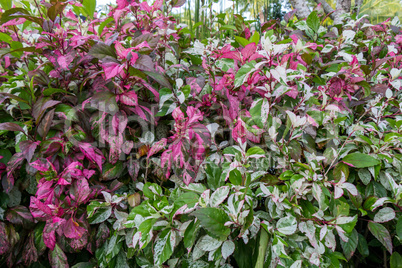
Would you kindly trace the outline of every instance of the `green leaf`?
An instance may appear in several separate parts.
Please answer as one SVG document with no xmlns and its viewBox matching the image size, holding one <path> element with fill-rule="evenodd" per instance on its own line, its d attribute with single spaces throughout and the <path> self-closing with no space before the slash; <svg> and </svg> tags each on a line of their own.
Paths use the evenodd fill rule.
<svg viewBox="0 0 402 268">
<path fill-rule="evenodd" d="M 258 31 L 255 31 L 253 35 L 251 36 L 249 40 L 251 44 L 253 41 L 257 46 L 260 40 L 260 35 Z"/>
<path fill-rule="evenodd" d="M 63 251 L 58 245 L 57 242 L 53 251 L 52 249 L 49 253 L 49 259 L 51 267 L 58 268 L 63 268 L 68 267 L 67 257 L 65 253 Z"/>
<path fill-rule="evenodd" d="M 235 185 L 241 185 L 242 183 L 242 176 L 239 170 L 235 169 L 231 171 L 230 171 L 229 175 L 229 179 L 232 184 Z"/>
<path fill-rule="evenodd" d="M 94 14 L 96 10 L 96 0 L 83 0 L 82 5 L 83 5 L 82 7 L 87 16 L 91 18 L 92 19 L 94 18 Z"/>
<path fill-rule="evenodd" d="M 256 63 L 255 61 L 251 61 L 251 62 L 244 64 L 238 71 L 235 76 L 235 87 L 238 87 L 242 85 L 247 75 L 254 67 Z"/>
<path fill-rule="evenodd" d="M 112 57 L 113 58 L 117 58 L 116 52 L 115 51 L 112 47 L 100 42 L 91 47 L 91 48 L 88 53 L 90 55 L 101 60 L 108 56 Z"/>
<path fill-rule="evenodd" d="M 195 222 L 195 220 L 193 220 L 187 227 L 184 234 L 184 240 L 183 238 L 184 245 L 187 249 L 191 248 L 194 244 L 195 240 L 196 240 L 199 228 L 199 221 Z"/>
<path fill-rule="evenodd" d="M 152 183 L 147 182 L 143 187 L 143 192 L 144 196 L 150 199 L 156 199 L 157 197 L 162 195 L 162 189 L 158 184 Z"/>
<path fill-rule="evenodd" d="M 57 2 L 49 8 L 47 12 L 48 17 L 53 21 L 55 21 L 56 17 L 63 12 L 63 11 L 66 6 L 66 4 L 62 2 Z"/>
<path fill-rule="evenodd" d="M 220 27 L 219 31 L 226 30 L 236 30 L 236 27 L 232 25 L 224 25 Z"/>
<path fill-rule="evenodd" d="M 12 40 L 12 38 L 8 35 L 4 33 L 0 33 L 0 41 L 7 42 L 5 43 L 11 44 Z"/>
<path fill-rule="evenodd" d="M 373 222 L 369 222 L 368 225 L 368 227 L 370 231 L 385 247 L 392 255 L 393 244 L 392 246 L 392 240 L 390 234 L 386 228 L 382 225 L 378 223 Z"/>
<path fill-rule="evenodd" d="M 265 154 L 264 150 L 259 147 L 255 146 L 256 147 L 253 147 L 247 150 L 246 156 L 259 155 L 265 155 Z"/>
<path fill-rule="evenodd" d="M 107 220 L 110 216 L 112 212 L 112 207 L 108 206 L 109 207 L 101 207 L 97 208 L 96 212 L 90 217 L 88 217 L 88 222 L 91 224 L 95 224 L 103 222 Z"/>
<path fill-rule="evenodd" d="M 221 186 L 224 185 L 224 181 L 222 181 L 221 182 L 220 177 L 222 173 L 222 169 L 215 164 L 216 163 L 211 162 L 206 165 L 206 170 L 205 168 L 207 179 L 207 183 L 210 189 L 215 190 Z"/>
<path fill-rule="evenodd" d="M 358 234 L 358 250 L 362 256 L 366 257 L 369 256 L 369 251 L 367 242 L 364 236 L 360 234 Z"/>
<path fill-rule="evenodd" d="M 80 262 L 71 267 L 72 268 L 92 268 L 96 267 L 96 264 L 95 264 L 91 262 Z"/>
<path fill-rule="evenodd" d="M 106 26 L 108 24 L 113 21 L 114 21 L 114 18 L 113 17 L 109 17 L 109 18 L 102 22 L 99 26 L 98 31 L 98 35 L 101 36 L 102 36 L 103 30 Z"/>
<path fill-rule="evenodd" d="M 358 175 L 360 179 L 363 183 L 365 185 L 369 184 L 371 180 L 372 176 L 368 169 L 359 169 L 358 171 Z"/>
<path fill-rule="evenodd" d="M 402 268 L 402 257 L 398 252 L 394 252 L 391 256 L 390 261 L 390 268 Z"/>
<path fill-rule="evenodd" d="M 172 235 L 172 230 L 170 230 L 165 234 L 160 236 L 156 241 L 154 248 L 153 247 L 154 253 L 154 260 L 155 264 L 160 265 L 161 265 L 170 258 L 171 254 L 172 255 L 175 243 L 175 236 L 174 232 Z"/>
<path fill-rule="evenodd" d="M 239 36 L 235 36 L 235 40 L 242 46 L 244 47 L 251 43 L 251 42 L 244 38 Z"/>
<path fill-rule="evenodd" d="M 216 238 L 222 241 L 226 240 L 230 233 L 230 229 L 223 224 L 230 220 L 227 214 L 223 211 L 217 208 L 213 208 L 207 207 L 209 208 L 202 208 L 195 211 L 191 215 L 196 217 L 200 222 L 201 226 L 206 229 L 206 230 L 211 236 Z"/>
<path fill-rule="evenodd" d="M 68 92 L 62 89 L 56 88 L 48 88 L 44 90 L 42 94 L 45 96 L 49 96 L 56 93 L 63 93 L 68 94 Z"/>
<path fill-rule="evenodd" d="M 307 18 L 306 22 L 309 27 L 315 32 L 317 33 L 320 25 L 320 20 L 318 16 L 316 11 L 313 11 Z"/>
<path fill-rule="evenodd" d="M 291 215 L 289 215 L 286 217 L 280 218 L 277 223 L 276 227 L 278 232 L 279 232 L 285 235 L 291 235 L 296 232 L 297 228 L 297 221 L 295 217 Z"/>
<path fill-rule="evenodd" d="M 358 233 L 354 228 L 352 232 L 348 237 L 349 238 L 348 242 L 344 242 L 341 238 L 340 241 L 340 243 L 343 250 L 344 254 L 348 261 L 353 256 L 356 250 L 358 243 Z"/>
<path fill-rule="evenodd" d="M 396 226 L 396 233 L 400 240 L 402 240 L 402 217 L 401 215 L 398 219 Z"/>
<path fill-rule="evenodd" d="M 102 170 L 102 177 L 99 179 L 102 181 L 106 181 L 114 179 L 120 176 L 124 169 L 123 163 L 122 161 L 118 161 L 116 164 L 112 164 L 108 163 L 105 165 L 104 166 Z"/>
<path fill-rule="evenodd" d="M 0 0 L 0 4 L 2 8 L 2 9 L 7 10 L 12 8 L 12 0 Z"/>
<path fill-rule="evenodd" d="M 357 152 L 355 153 L 353 153 L 346 156 L 342 159 L 343 162 L 350 165 L 351 166 L 357 168 L 362 168 L 374 166 L 380 164 L 380 161 L 369 155 Z"/>
</svg>

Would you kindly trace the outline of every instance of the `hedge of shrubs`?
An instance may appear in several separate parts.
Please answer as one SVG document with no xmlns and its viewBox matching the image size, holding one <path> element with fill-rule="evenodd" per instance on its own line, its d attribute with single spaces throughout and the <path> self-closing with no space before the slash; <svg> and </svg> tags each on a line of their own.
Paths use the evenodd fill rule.
<svg viewBox="0 0 402 268">
<path fill-rule="evenodd" d="M 267 21 L 258 32 L 240 15 L 234 15 L 234 25 L 225 25 L 225 15 L 212 16 L 216 29 L 209 29 L 212 38 L 195 40 L 195 30 L 177 22 L 171 15 L 172 8 L 185 4 L 181 0 L 146 2 L 118 0 L 117 6 L 104 15 L 95 13 L 95 1 L 36 1 L 20 1 L 20 6 L 2 10 L 0 22 L 0 82 L 0 170 L 2 190 L 0 194 L 0 265 L 11 267 L 289 267 L 401 267 L 402 210 L 402 93 L 402 35 L 400 21 L 396 18 L 371 26 L 366 19 L 345 13 L 344 25 L 324 26 L 325 15 L 319 5 L 306 19 L 296 19 L 292 11 L 282 21 Z"/>
</svg>

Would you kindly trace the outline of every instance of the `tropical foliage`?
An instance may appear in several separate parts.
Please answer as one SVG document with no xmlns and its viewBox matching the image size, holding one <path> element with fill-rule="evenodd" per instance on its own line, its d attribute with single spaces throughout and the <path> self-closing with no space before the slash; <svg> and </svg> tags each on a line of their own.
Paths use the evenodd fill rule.
<svg viewBox="0 0 402 268">
<path fill-rule="evenodd" d="M 297 20 L 292 12 L 285 15 L 283 21 L 272 20 L 262 25 L 260 31 L 253 31 L 243 16 L 235 15 L 230 24 L 217 20 L 221 27 L 200 41 L 189 26 L 177 23 L 170 11 L 186 3 L 180 0 L 147 2 L 121 0 L 107 15 L 96 14 L 96 1 L 21 1 L 19 7 L 2 5 L 0 32 L 0 156 L 1 191 L 0 196 L 0 265 L 11 267 L 348 267 L 401 267 L 402 231 L 402 74 L 402 31 L 398 17 L 372 26 L 366 19 L 345 13 L 345 24 L 327 28 L 323 26 L 325 15 L 319 10 L 312 12 L 307 19 Z"/>
</svg>

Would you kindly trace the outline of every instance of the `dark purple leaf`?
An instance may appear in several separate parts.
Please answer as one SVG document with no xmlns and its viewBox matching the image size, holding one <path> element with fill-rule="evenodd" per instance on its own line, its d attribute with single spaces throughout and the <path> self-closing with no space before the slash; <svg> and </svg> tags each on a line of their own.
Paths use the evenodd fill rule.
<svg viewBox="0 0 402 268">
<path fill-rule="evenodd" d="M 37 124 L 38 124 L 41 118 L 46 110 L 47 109 L 61 103 L 60 101 L 53 100 L 49 100 L 49 98 L 42 98 L 38 100 L 37 100 L 33 107 L 33 109 L 32 114 L 35 119 Z"/>
<path fill-rule="evenodd" d="M 293 10 L 289 12 L 284 15 L 284 20 L 287 22 L 294 16 L 297 10 L 295 9 L 293 9 Z"/>
<path fill-rule="evenodd" d="M 49 111 L 43 118 L 37 129 L 38 133 L 41 137 L 45 138 L 47 134 L 50 129 L 53 120 L 55 109 L 53 109 Z"/>
<path fill-rule="evenodd" d="M 10 160 L 7 165 L 7 178 L 5 182 L 3 179 L 3 187 L 7 193 L 11 190 L 14 184 L 14 174 L 13 174 L 16 169 L 19 168 L 25 158 L 23 154 L 21 153 L 15 153 Z"/>
<path fill-rule="evenodd" d="M 15 123 L 7 122 L 5 123 L 1 123 L 0 126 L 0 130 L 17 131 L 24 132 L 23 128 L 17 124 Z"/>
<path fill-rule="evenodd" d="M 28 101 L 21 98 L 15 95 L 8 93 L 0 92 L 0 97 L 2 101 L 0 102 L 2 102 L 6 99 L 8 98 L 13 99 L 17 101 L 22 102 L 28 104 Z"/>
<path fill-rule="evenodd" d="M 56 17 L 61 13 L 62 13 L 65 7 L 66 7 L 66 3 L 61 2 L 57 2 L 49 8 L 47 12 L 47 14 L 52 21 L 55 21 Z"/>
<path fill-rule="evenodd" d="M 14 224 L 26 226 L 31 223 L 33 223 L 33 218 L 29 210 L 24 206 L 17 206 L 8 210 L 6 215 L 6 219 L 10 222 Z"/>
<path fill-rule="evenodd" d="M 175 2 L 174 0 L 174 5 L 173 6 L 177 8 L 178 7 L 179 7 L 183 6 L 186 2 L 188 0 L 176 0 Z"/>
<path fill-rule="evenodd" d="M 142 55 L 142 56 L 138 58 L 133 66 L 135 68 L 142 71 L 153 71 L 154 69 L 154 63 L 152 60 L 152 58 L 147 55 Z"/>
<path fill-rule="evenodd" d="M 145 75 L 146 74 L 161 85 L 161 86 L 166 87 L 170 89 L 172 89 L 172 85 L 171 84 L 166 77 L 162 74 L 156 72 L 148 71 L 144 71 Z"/>
</svg>

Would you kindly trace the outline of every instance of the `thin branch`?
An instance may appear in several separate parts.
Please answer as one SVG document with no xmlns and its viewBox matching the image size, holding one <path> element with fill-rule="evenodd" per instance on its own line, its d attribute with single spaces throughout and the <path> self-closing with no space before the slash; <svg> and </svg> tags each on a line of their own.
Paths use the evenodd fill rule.
<svg viewBox="0 0 402 268">
<path fill-rule="evenodd" d="M 321 4 L 326 14 L 328 14 L 334 12 L 334 9 L 324 0 L 316 0 L 314 1 L 318 4 Z"/>
</svg>

